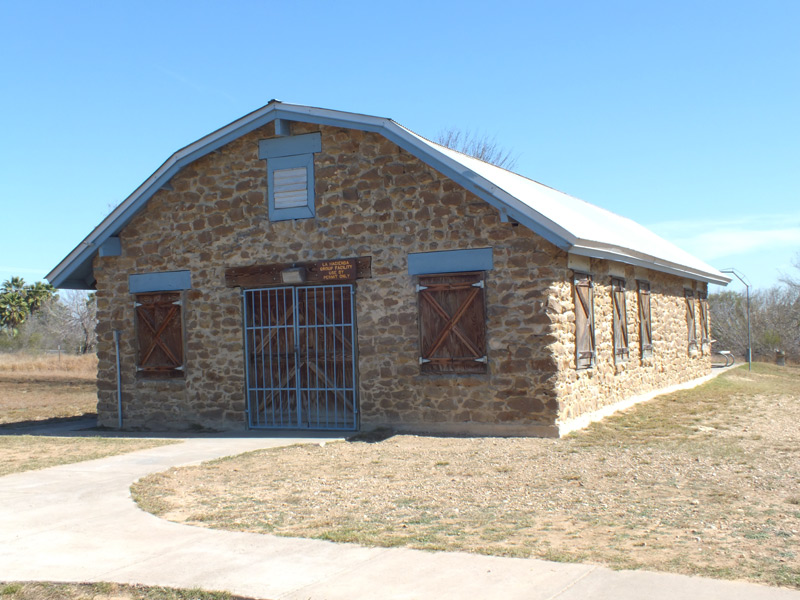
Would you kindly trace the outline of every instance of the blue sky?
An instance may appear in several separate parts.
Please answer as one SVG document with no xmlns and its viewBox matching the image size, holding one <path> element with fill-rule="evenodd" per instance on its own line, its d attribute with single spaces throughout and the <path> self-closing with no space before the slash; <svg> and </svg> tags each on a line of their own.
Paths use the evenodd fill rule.
<svg viewBox="0 0 800 600">
<path fill-rule="evenodd" d="M 774 284 L 800 250 L 800 2 L 794 0 L 655 2 L 529 0 L 525 2 L 206 2 L 202 1 L 54 2 L 0 0 L 0 205 L 2 209 L 0 281 L 19 274 L 30 282 L 41 279 L 109 213 L 176 150 L 274 99 L 388 117 L 429 138 L 450 127 L 488 134 L 519 157 L 515 171 L 637 221 L 717 267 L 737 267 L 759 288 Z"/>
</svg>

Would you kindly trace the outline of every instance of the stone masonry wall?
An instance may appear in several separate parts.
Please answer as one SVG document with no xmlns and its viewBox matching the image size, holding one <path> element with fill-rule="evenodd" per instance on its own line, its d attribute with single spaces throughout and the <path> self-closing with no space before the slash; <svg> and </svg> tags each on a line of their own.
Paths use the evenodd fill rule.
<svg viewBox="0 0 800 600">
<path fill-rule="evenodd" d="M 548 345 L 559 342 L 546 304 L 566 266 L 566 254 L 522 226 L 501 222 L 495 209 L 378 134 L 294 122 L 293 134 L 322 131 L 322 152 L 315 155 L 316 218 L 272 223 L 268 220 L 266 162 L 258 159 L 258 140 L 274 136 L 271 123 L 194 162 L 171 179 L 172 190 L 162 189 L 121 233 L 122 256 L 96 258 L 94 266 L 98 289 L 99 419 L 102 425 L 117 426 L 113 330 L 121 330 L 123 424 L 127 428 L 189 428 L 242 429 L 246 427 L 242 320 L 240 289 L 225 288 L 224 272 L 227 267 L 360 256 L 372 256 L 372 277 L 356 282 L 361 424 L 366 428 L 382 425 L 437 431 L 554 434 L 558 409 L 555 369 L 567 359 L 552 356 Z M 494 269 L 486 275 L 488 368 L 486 375 L 436 376 L 419 374 L 417 301 L 413 278 L 407 274 L 407 253 L 487 247 L 494 248 Z M 184 308 L 186 363 L 185 380 L 154 381 L 136 378 L 133 297 L 128 291 L 128 274 L 190 269 L 193 289 L 186 291 Z M 573 369 L 558 378 L 560 397 L 566 398 L 565 387 Z M 575 400 L 569 411 L 583 407 Z"/>
<path fill-rule="evenodd" d="M 558 282 L 553 286 L 548 312 L 554 324 L 556 341 L 551 347 L 558 363 L 558 374 L 554 382 L 559 404 L 559 422 L 564 422 L 614 404 L 630 397 L 707 375 L 711 370 L 710 349 L 706 346 L 690 353 L 684 291 L 688 288 L 695 290 L 695 303 L 699 292 L 706 292 L 706 284 L 654 271 L 592 258 L 589 272 L 593 275 L 596 348 L 596 360 L 594 368 L 581 370 L 575 369 L 575 325 L 573 271 L 566 268 L 559 272 Z M 628 324 L 629 357 L 625 362 L 616 363 L 614 357 L 611 277 L 623 276 L 626 281 L 626 301 Z M 640 328 L 636 279 L 651 282 L 651 324 L 653 351 L 650 357 L 642 358 L 640 351 Z M 699 307 L 696 308 L 699 345 Z"/>
</svg>

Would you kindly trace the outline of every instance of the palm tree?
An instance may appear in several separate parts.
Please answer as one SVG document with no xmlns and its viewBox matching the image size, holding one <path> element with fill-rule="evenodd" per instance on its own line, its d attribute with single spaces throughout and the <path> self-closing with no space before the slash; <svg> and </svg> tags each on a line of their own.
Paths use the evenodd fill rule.
<svg viewBox="0 0 800 600">
<path fill-rule="evenodd" d="M 14 292 L 5 292 L 0 295 L 0 326 L 8 329 L 13 337 L 16 333 L 18 326 L 22 324 L 30 313 L 30 309 L 23 296 Z"/>
<path fill-rule="evenodd" d="M 55 288 L 50 284 L 46 284 L 41 282 L 37 282 L 32 285 L 26 286 L 26 290 L 25 298 L 28 304 L 31 313 L 39 309 L 49 300 L 55 296 Z"/>
<path fill-rule="evenodd" d="M 24 290 L 26 286 L 23 277 L 13 276 L 4 282 L 2 288 L 2 292 L 20 292 Z"/>
</svg>

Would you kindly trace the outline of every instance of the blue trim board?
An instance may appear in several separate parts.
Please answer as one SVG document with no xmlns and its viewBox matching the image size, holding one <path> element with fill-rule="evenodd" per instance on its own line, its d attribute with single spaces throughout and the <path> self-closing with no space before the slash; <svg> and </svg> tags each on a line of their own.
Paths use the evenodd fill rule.
<svg viewBox="0 0 800 600">
<path fill-rule="evenodd" d="M 259 141 L 259 159 L 267 159 L 315 153 L 321 151 L 321 134 L 317 132 L 308 134 L 293 136 L 267 139 Z"/>
<path fill-rule="evenodd" d="M 493 269 L 493 248 L 481 248 L 479 249 L 471 249 L 447 251 L 439 251 L 408 254 L 408 275 L 478 271 L 487 271 Z"/>
<path fill-rule="evenodd" d="M 113 256 L 121 256 L 121 243 L 119 237 L 109 237 L 101 244 L 100 244 L 98 252 L 100 257 Z"/>
<path fill-rule="evenodd" d="M 283 119 L 275 119 L 274 123 L 275 131 L 275 135 L 281 137 L 291 136 L 291 121 Z"/>
<path fill-rule="evenodd" d="M 169 291 L 175 291 L 191 289 L 191 274 L 189 270 L 183 271 L 161 272 L 153 273 L 135 274 L 129 275 L 129 292 L 133 294 L 138 293 Z"/>
</svg>

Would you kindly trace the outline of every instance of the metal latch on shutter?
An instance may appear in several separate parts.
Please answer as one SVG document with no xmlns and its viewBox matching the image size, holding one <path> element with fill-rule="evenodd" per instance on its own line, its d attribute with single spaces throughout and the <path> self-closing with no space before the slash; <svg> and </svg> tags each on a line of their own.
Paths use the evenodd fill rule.
<svg viewBox="0 0 800 600">
<path fill-rule="evenodd" d="M 484 363 L 484 364 L 488 363 L 488 359 L 486 355 L 483 356 L 479 358 L 475 358 L 474 361 L 477 362 Z"/>
</svg>

